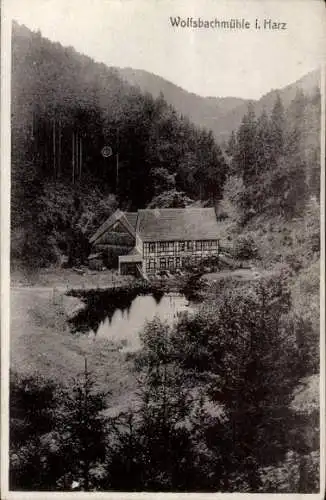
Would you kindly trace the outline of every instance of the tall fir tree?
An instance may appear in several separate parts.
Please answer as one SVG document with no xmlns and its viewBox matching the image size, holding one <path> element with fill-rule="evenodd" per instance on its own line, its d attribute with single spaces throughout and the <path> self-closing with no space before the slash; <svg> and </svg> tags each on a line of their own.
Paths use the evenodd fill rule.
<svg viewBox="0 0 326 500">
<path fill-rule="evenodd" d="M 272 158 L 273 162 L 277 162 L 280 157 L 284 154 L 285 128 L 285 112 L 284 108 L 283 103 L 278 92 L 277 96 L 272 110 L 270 123 L 270 127 L 272 147 Z"/>
<path fill-rule="evenodd" d="M 62 395 L 62 403 L 57 412 L 57 427 L 60 434 L 60 446 L 62 457 L 65 462 L 69 477 L 80 484 L 80 489 L 87 491 L 96 488 L 96 467 L 104 462 L 106 454 L 106 437 L 105 418 L 102 413 L 106 407 L 106 394 L 96 391 L 95 384 L 91 374 L 88 370 L 86 359 L 85 361 L 85 371 L 74 382 L 73 386 L 69 390 L 65 390 Z M 66 478 L 62 476 L 61 480 L 64 486 Z"/>
<path fill-rule="evenodd" d="M 234 160 L 235 169 L 243 179 L 245 185 L 249 185 L 253 179 L 257 174 L 257 166 L 256 143 L 257 123 L 253 103 L 249 103 L 247 112 L 243 118 L 237 133 L 237 148 Z"/>
<path fill-rule="evenodd" d="M 271 163 L 274 146 L 272 136 L 271 123 L 265 110 L 264 109 L 257 121 L 256 142 L 256 159 L 258 171 L 257 170 L 258 175 L 262 175 L 265 172 L 271 168 Z"/>
</svg>

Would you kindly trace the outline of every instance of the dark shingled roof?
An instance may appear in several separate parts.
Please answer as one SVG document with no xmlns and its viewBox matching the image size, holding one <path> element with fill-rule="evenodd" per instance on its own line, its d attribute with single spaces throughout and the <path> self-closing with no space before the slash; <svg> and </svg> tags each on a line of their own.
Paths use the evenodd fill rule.
<svg viewBox="0 0 326 500">
<path fill-rule="evenodd" d="M 118 210 L 107 219 L 94 234 L 90 239 L 90 243 L 94 243 L 102 234 L 109 230 L 114 223 L 118 220 L 123 221 L 133 234 L 138 233 L 143 241 L 162 241 L 185 240 L 209 240 L 218 238 L 218 225 L 214 208 L 193 208 L 164 209 L 144 209 L 137 212 L 123 212 Z"/>
<path fill-rule="evenodd" d="M 144 241 L 155 241 L 159 240 L 163 241 L 182 240 L 206 240 L 218 238 L 218 225 L 214 208 L 180 208 L 174 209 L 146 209 L 138 211 L 138 218 L 136 231 Z"/>
</svg>

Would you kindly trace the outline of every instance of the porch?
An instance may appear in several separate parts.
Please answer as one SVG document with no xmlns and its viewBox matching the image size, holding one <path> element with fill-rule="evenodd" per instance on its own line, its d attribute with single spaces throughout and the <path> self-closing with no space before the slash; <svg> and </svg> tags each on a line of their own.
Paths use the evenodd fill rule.
<svg viewBox="0 0 326 500">
<path fill-rule="evenodd" d="M 132 275 L 137 276 L 142 273 L 143 267 L 143 259 L 140 253 L 134 248 L 128 255 L 119 256 L 119 260 L 118 264 L 119 274 L 124 275 Z"/>
</svg>

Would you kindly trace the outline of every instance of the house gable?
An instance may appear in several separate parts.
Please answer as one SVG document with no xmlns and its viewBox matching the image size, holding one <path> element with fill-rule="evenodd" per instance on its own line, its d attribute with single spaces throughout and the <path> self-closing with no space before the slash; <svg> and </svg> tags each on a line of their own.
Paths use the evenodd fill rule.
<svg viewBox="0 0 326 500">
<path fill-rule="evenodd" d="M 122 219 L 115 222 L 111 227 L 104 231 L 100 237 L 95 241 L 94 245 L 104 244 L 122 246 L 133 246 L 135 243 L 135 237 L 131 233 L 129 227 L 124 223 L 123 219 Z"/>
<path fill-rule="evenodd" d="M 136 235 L 135 228 L 133 225 L 135 223 L 132 217 L 133 213 L 128 213 L 128 218 L 125 213 L 119 210 L 118 210 L 105 221 L 89 240 L 92 245 L 101 244 L 121 244 L 114 241 L 115 240 L 122 240 L 124 239 L 129 242 L 127 244 L 129 245 L 134 243 Z"/>
</svg>

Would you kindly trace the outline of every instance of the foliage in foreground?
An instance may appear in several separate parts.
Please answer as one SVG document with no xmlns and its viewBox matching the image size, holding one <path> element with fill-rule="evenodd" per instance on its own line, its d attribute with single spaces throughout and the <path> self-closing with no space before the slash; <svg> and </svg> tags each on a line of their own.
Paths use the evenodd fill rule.
<svg viewBox="0 0 326 500">
<path fill-rule="evenodd" d="M 291 308 L 291 298 L 285 282 L 280 277 L 249 285 L 222 289 L 219 295 L 204 303 L 197 313 L 183 316 L 173 330 L 156 320 L 146 326 L 141 338 L 144 346 L 135 358 L 135 374 L 138 384 L 137 405 L 115 417 L 107 417 L 105 395 L 98 392 L 87 370 L 67 388 L 56 387 L 50 382 L 32 378 L 23 380 L 13 374 L 11 382 L 11 439 L 10 444 L 11 488 L 27 490 L 69 490 L 74 482 L 82 490 L 171 491 L 314 492 L 318 487 L 318 412 L 304 413 L 296 411 L 291 405 L 294 391 L 302 378 L 318 371 L 318 364 L 304 335 L 309 335 L 309 321 L 295 317 Z M 285 466 L 296 472 L 291 478 L 284 471 Z"/>
</svg>

